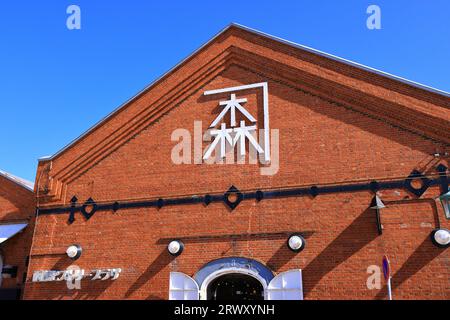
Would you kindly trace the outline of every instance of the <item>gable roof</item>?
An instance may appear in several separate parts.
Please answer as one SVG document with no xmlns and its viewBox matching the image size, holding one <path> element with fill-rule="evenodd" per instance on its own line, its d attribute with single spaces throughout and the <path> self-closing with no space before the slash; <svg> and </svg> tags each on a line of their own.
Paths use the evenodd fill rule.
<svg viewBox="0 0 450 320">
<path fill-rule="evenodd" d="M 450 93 L 445 91 L 441 90 L 416 82 L 376 69 L 362 64 L 339 57 L 310 47 L 299 44 L 271 35 L 236 23 L 232 23 L 219 32 L 212 38 L 184 59 L 161 76 L 152 82 L 139 92 L 106 116 L 90 128 L 53 155 L 39 158 L 40 162 L 53 160 L 54 159 L 63 153 L 103 124 L 130 103 L 151 89 L 155 85 L 184 64 L 187 61 L 222 35 L 232 28 L 236 28 L 292 47 L 341 63 L 387 78 L 424 91 L 440 95 L 444 97 L 450 98 Z"/>
<path fill-rule="evenodd" d="M 0 177 L 3 177 L 16 184 L 32 192 L 34 191 L 34 183 L 33 183 L 29 181 L 18 177 L 4 171 L 0 170 Z"/>
<path fill-rule="evenodd" d="M 450 94 L 439 90 L 384 73 L 380 71 L 254 30 L 232 23 L 201 47 L 76 139 L 54 155 L 40 159 L 36 177 L 41 177 L 42 196 L 56 200 L 61 199 L 66 186 L 104 159 L 142 131 L 157 121 L 191 95 L 195 93 L 232 65 L 254 73 L 268 80 L 281 83 L 302 92 L 316 96 L 333 105 L 347 108 L 424 138 L 432 140 L 445 148 L 450 147 Z"/>
</svg>

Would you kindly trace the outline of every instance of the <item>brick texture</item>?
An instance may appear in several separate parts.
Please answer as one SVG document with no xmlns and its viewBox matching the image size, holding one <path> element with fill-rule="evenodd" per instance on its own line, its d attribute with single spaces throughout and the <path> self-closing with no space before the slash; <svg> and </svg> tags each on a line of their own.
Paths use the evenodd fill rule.
<svg viewBox="0 0 450 320">
<path fill-rule="evenodd" d="M 29 254 L 32 240 L 34 225 L 35 201 L 35 197 L 33 192 L 9 180 L 0 175 L 0 224 L 23 222 L 27 221 L 29 224 L 23 231 L 1 244 L 0 245 L 0 254 L 3 258 L 4 265 L 18 267 L 17 273 L 17 277 L 13 278 L 5 278 L 2 282 L 1 289 L 22 289 L 24 276 L 27 271 L 26 261 Z"/>
<path fill-rule="evenodd" d="M 42 208 L 68 204 L 75 194 L 81 203 L 91 197 L 98 202 L 108 202 L 224 192 L 233 184 L 241 190 L 336 184 L 405 178 L 415 169 L 437 177 L 436 166 L 440 163 L 448 166 L 448 158 L 435 158 L 433 153 L 450 151 L 442 126 L 449 128 L 449 99 L 375 75 L 238 30 L 231 29 L 78 142 L 52 160 L 40 163 L 37 174 L 43 178 L 37 187 L 45 196 L 40 197 Z M 393 268 L 393 294 L 396 299 L 450 299 L 449 251 L 434 247 L 429 238 L 430 232 L 438 226 L 450 228 L 438 201 L 439 187 L 432 187 L 419 199 L 401 189 L 379 192 L 388 207 L 382 211 L 383 235 L 378 235 L 373 212 L 367 209 L 373 194 L 366 192 L 345 193 L 243 202 L 232 212 L 223 203 L 171 206 L 161 208 L 133 209 L 96 213 L 88 222 L 78 213 L 72 226 L 67 223 L 68 214 L 39 216 L 30 261 L 30 270 L 63 270 L 73 264 L 85 269 L 118 267 L 124 270 L 117 281 L 82 281 L 82 290 L 68 290 L 64 282 L 32 283 L 29 274 L 25 294 L 26 299 L 168 299 L 169 271 L 179 271 L 192 276 L 207 262 L 223 257 L 237 256 L 257 259 L 276 273 L 295 268 L 303 269 L 304 293 L 306 299 L 386 299 L 386 288 L 369 290 L 366 285 L 369 265 L 380 265 L 383 254 L 390 255 Z M 171 152 L 177 142 L 170 141 L 172 132 L 181 127 L 193 132 L 194 121 L 202 121 L 204 130 L 217 115 L 218 97 L 203 97 L 203 91 L 263 81 L 269 84 L 271 129 L 279 129 L 280 169 L 274 176 L 260 175 L 260 164 L 191 164 L 175 165 L 171 160 Z M 306 249 L 298 254 L 290 252 L 285 243 L 290 232 L 303 232 L 307 239 Z M 261 119 L 261 94 L 254 89 L 245 93 L 250 111 Z M 172 258 L 166 250 L 167 244 L 174 238 L 181 238 L 186 246 L 182 256 Z M 85 249 L 80 259 L 74 262 L 64 256 L 65 248 L 77 242 Z M 438 117 L 440 124 L 428 130 L 417 124 L 417 117 L 430 124 Z M 269 62 L 262 66 L 253 61 L 258 55 Z"/>
</svg>

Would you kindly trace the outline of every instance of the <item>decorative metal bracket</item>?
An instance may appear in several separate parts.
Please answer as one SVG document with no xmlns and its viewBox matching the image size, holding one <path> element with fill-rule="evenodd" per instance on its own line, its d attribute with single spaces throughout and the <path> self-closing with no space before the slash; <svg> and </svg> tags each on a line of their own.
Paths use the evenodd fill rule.
<svg viewBox="0 0 450 320">
<path fill-rule="evenodd" d="M 91 198 L 90 198 L 80 207 L 76 206 L 78 199 L 75 195 L 71 200 L 70 214 L 69 215 L 68 223 L 71 224 L 75 221 L 75 212 L 80 211 L 85 218 L 87 220 L 88 220 L 97 212 L 98 208 L 98 206 L 95 201 Z"/>
<path fill-rule="evenodd" d="M 234 210 L 240 203 L 243 199 L 243 195 L 235 186 L 231 186 L 229 190 L 224 194 L 223 200 L 226 205 L 232 210 Z M 233 200 L 232 198 L 234 195 L 235 199 Z"/>
<path fill-rule="evenodd" d="M 439 181 L 441 189 L 441 194 L 444 194 L 448 192 L 449 190 L 449 185 L 450 181 L 446 173 L 448 168 L 445 165 L 441 164 L 436 168 L 439 173 L 440 179 L 439 177 Z"/>
<path fill-rule="evenodd" d="M 383 202 L 381 200 L 378 195 L 375 195 L 372 200 L 369 208 L 375 211 L 377 230 L 379 235 L 382 235 L 383 231 L 382 230 L 381 218 L 380 213 L 380 209 L 386 208 Z"/>
<path fill-rule="evenodd" d="M 366 183 L 357 183 L 342 185 L 312 186 L 306 187 L 285 189 L 261 190 L 242 192 L 233 185 L 223 194 L 217 194 L 213 195 L 209 194 L 167 199 L 161 198 L 156 200 L 119 202 L 97 204 L 91 197 L 81 206 L 77 206 L 77 196 L 72 197 L 70 207 L 61 207 L 41 209 L 36 210 L 38 215 L 57 214 L 69 213 L 69 225 L 75 221 L 75 213 L 80 211 L 87 221 L 98 211 L 112 210 L 114 213 L 120 209 L 154 207 L 161 209 L 166 206 L 175 205 L 195 204 L 202 203 L 207 206 L 213 202 L 222 202 L 233 211 L 244 200 L 255 200 L 259 202 L 267 199 L 293 197 L 309 195 L 315 197 L 321 194 L 328 194 L 348 192 L 369 191 L 375 193 L 379 190 L 396 189 L 405 189 L 417 197 L 422 196 L 430 186 L 440 185 L 442 195 L 448 191 L 450 179 L 447 174 L 448 168 L 441 163 L 436 169 L 439 173 L 439 178 L 428 178 L 422 173 L 416 170 L 412 171 L 408 177 L 402 180 L 388 181 L 379 182 L 373 181 Z M 382 234 L 379 212 L 376 212 L 378 233 Z M 416 179 L 421 179 L 422 185 L 418 188 L 414 187 L 411 182 Z"/>
<path fill-rule="evenodd" d="M 431 182 L 431 180 L 426 177 L 420 172 L 416 170 L 413 170 L 411 174 L 409 176 L 405 181 L 405 188 L 412 193 L 418 197 L 422 196 L 430 186 Z M 412 185 L 412 181 L 418 179 L 419 179 L 423 182 L 420 188 L 416 188 Z"/>
</svg>

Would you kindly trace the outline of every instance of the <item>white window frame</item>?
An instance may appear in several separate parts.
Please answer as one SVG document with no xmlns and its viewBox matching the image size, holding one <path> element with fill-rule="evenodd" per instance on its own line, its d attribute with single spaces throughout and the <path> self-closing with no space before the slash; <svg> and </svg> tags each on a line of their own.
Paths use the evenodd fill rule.
<svg viewBox="0 0 450 320">
<path fill-rule="evenodd" d="M 289 270 L 281 273 L 274 277 L 270 282 L 267 291 L 267 300 L 278 300 L 271 297 L 271 293 L 279 292 L 283 295 L 287 292 L 297 292 L 299 293 L 295 300 L 304 300 L 303 291 L 303 284 L 302 273 L 301 269 L 292 269 L 294 270 Z M 298 282 L 293 282 L 289 283 L 289 286 L 285 286 L 284 281 L 284 276 L 291 276 L 298 277 L 300 281 Z M 281 287 L 274 284 L 280 281 L 282 282 Z M 286 299 L 284 298 L 280 300 L 292 300 L 290 299 Z"/>
<path fill-rule="evenodd" d="M 197 283 L 194 279 L 187 275 L 183 273 L 179 272 L 170 272 L 169 287 L 169 300 L 179 300 L 177 301 L 186 300 L 199 300 L 198 294 L 199 294 L 198 284 Z M 177 287 L 172 283 L 174 279 L 177 275 L 183 279 L 183 287 L 181 288 Z M 186 299 L 186 292 L 192 293 L 196 293 L 197 295 L 197 299 Z M 174 299 L 173 297 L 173 293 L 182 293 L 183 295 L 183 299 Z M 188 281 L 188 284 L 192 285 L 195 288 L 186 288 L 186 281 Z"/>
</svg>

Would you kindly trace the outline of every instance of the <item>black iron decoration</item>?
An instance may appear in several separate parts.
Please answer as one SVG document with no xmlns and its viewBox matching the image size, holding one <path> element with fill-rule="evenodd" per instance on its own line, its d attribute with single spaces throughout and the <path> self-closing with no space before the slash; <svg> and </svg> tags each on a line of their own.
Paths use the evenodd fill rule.
<svg viewBox="0 0 450 320">
<path fill-rule="evenodd" d="M 375 195 L 372 200 L 370 205 L 370 209 L 374 210 L 375 212 L 376 221 L 377 229 L 379 235 L 382 235 L 383 231 L 382 230 L 381 218 L 380 213 L 380 209 L 386 208 L 384 204 L 378 195 Z"/>
<path fill-rule="evenodd" d="M 71 224 L 75 221 L 75 212 L 80 211 L 85 218 L 87 220 L 88 220 L 97 212 L 98 208 L 98 206 L 95 201 L 91 198 L 88 199 L 81 207 L 77 207 L 77 204 L 76 206 L 78 200 L 76 196 L 74 196 L 71 200 L 70 214 L 69 215 L 68 223 Z M 114 204 L 113 206 L 113 211 L 114 209 Z"/>
<path fill-rule="evenodd" d="M 188 204 L 195 204 L 202 203 L 207 206 L 214 202 L 222 202 L 233 211 L 243 200 L 255 200 L 258 202 L 268 199 L 302 196 L 308 195 L 314 197 L 323 194 L 363 191 L 370 191 L 374 193 L 380 190 L 395 189 L 405 189 L 417 197 L 422 196 L 430 186 L 440 185 L 442 194 L 448 192 L 450 179 L 447 174 L 448 168 L 442 164 L 436 168 L 439 173 L 439 178 L 428 178 L 420 172 L 416 170 L 412 171 L 408 177 L 402 180 L 386 181 L 372 181 L 368 183 L 357 183 L 342 185 L 314 186 L 276 190 L 259 190 L 246 192 L 242 192 L 233 185 L 223 194 L 217 194 L 213 195 L 209 194 L 166 199 L 162 198 L 155 200 L 104 203 L 98 204 L 90 197 L 82 206 L 76 204 L 78 200 L 76 196 L 72 197 L 70 207 L 62 207 L 41 209 L 37 210 L 39 215 L 69 213 L 69 225 L 75 221 L 75 213 L 80 212 L 88 220 L 98 211 L 112 210 L 114 213 L 120 209 L 156 207 L 160 209 L 166 206 Z M 412 183 L 415 179 L 420 179 L 421 183 L 420 187 L 414 187 Z M 379 220 L 379 216 L 377 216 L 377 225 L 380 225 Z M 378 232 L 382 232 L 380 228 Z"/>
<path fill-rule="evenodd" d="M 405 180 L 405 188 L 412 193 L 418 197 L 422 196 L 430 186 L 431 180 L 426 177 L 420 172 L 416 170 L 413 170 L 409 177 Z M 418 188 L 414 188 L 414 187 L 411 182 L 417 179 L 421 179 L 421 186 Z"/>
<path fill-rule="evenodd" d="M 379 235 L 382 235 L 383 232 L 382 229 L 383 228 L 381 222 L 380 211 L 379 209 L 375 209 L 376 217 L 377 230 Z"/>
<path fill-rule="evenodd" d="M 81 212 L 86 219 L 87 220 L 88 220 L 96 213 L 97 209 L 97 205 L 93 199 L 91 198 L 89 198 L 81 208 Z M 89 209 L 90 207 L 90 211 Z"/>
<path fill-rule="evenodd" d="M 447 172 L 447 168 L 445 165 L 441 164 L 436 168 L 439 173 L 440 179 L 439 177 L 439 181 L 441 189 L 441 194 L 444 194 L 448 192 L 449 190 L 449 185 L 450 181 L 446 173 Z"/>
<path fill-rule="evenodd" d="M 224 203 L 232 210 L 234 210 L 240 203 L 243 199 L 243 195 L 235 186 L 231 186 L 228 191 L 224 194 L 223 199 Z"/>
<path fill-rule="evenodd" d="M 204 196 L 204 202 L 207 207 L 212 201 L 212 199 L 211 195 L 208 194 Z"/>
<path fill-rule="evenodd" d="M 70 224 L 72 224 L 75 220 L 76 204 L 78 200 L 76 196 L 75 196 L 71 199 L 70 203 L 71 202 L 70 212 L 68 222 Z"/>
</svg>

